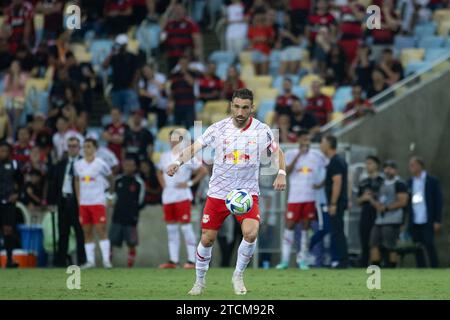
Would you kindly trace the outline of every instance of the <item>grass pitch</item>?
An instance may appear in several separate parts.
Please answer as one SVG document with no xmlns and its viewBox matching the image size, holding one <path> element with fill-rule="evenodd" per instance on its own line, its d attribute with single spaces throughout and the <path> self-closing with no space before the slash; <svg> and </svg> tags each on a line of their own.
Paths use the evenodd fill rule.
<svg viewBox="0 0 450 320">
<path fill-rule="evenodd" d="M 247 270 L 245 276 L 246 285 L 249 291 L 246 296 L 236 296 L 233 292 L 231 282 L 232 269 L 210 268 L 207 277 L 207 287 L 202 297 L 191 297 L 186 294 L 194 282 L 195 272 L 191 270 L 130 269 L 117 268 L 112 270 L 94 269 L 81 271 L 81 290 L 68 290 L 66 283 L 69 276 L 64 269 L 34 269 L 0 270 L 0 299 L 173 299 L 177 300 L 220 299 L 249 299 L 253 300 L 300 299 L 443 299 L 450 299 L 450 270 L 425 270 L 409 269 L 381 270 L 381 289 L 369 290 L 366 284 L 369 276 L 364 269 L 337 270 L 315 269 L 304 271 L 293 269 L 283 270 Z"/>
</svg>

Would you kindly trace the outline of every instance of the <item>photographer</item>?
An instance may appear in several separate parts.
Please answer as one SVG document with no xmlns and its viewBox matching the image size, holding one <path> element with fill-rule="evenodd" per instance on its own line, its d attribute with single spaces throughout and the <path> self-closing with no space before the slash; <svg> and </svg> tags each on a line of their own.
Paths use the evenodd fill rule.
<svg viewBox="0 0 450 320">
<path fill-rule="evenodd" d="M 126 117 L 133 111 L 139 108 L 140 105 L 136 88 L 138 77 L 138 68 L 139 68 L 137 56 L 127 51 L 128 36 L 124 34 L 121 34 L 116 37 L 112 52 L 103 63 L 103 68 L 106 69 L 112 66 L 112 79 L 113 87 L 111 93 L 112 105 L 119 107 Z"/>
</svg>

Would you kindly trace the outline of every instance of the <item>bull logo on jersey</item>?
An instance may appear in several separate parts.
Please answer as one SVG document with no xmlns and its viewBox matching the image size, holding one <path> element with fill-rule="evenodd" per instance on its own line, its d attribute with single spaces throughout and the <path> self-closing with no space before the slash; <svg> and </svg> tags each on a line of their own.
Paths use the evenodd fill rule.
<svg viewBox="0 0 450 320">
<path fill-rule="evenodd" d="M 312 172 L 313 170 L 310 168 L 306 166 L 301 167 L 298 171 L 299 173 L 308 174 Z"/>
<path fill-rule="evenodd" d="M 223 161 L 230 161 L 234 164 L 236 164 L 245 163 L 250 161 L 250 155 L 246 153 L 244 153 L 238 150 L 235 150 L 235 151 L 225 154 L 223 159 L 225 160 Z"/>
<path fill-rule="evenodd" d="M 95 178 L 89 176 L 85 176 L 81 178 L 81 181 L 87 183 L 94 182 L 95 180 Z"/>
<path fill-rule="evenodd" d="M 206 224 L 207 223 L 210 221 L 210 216 L 208 214 L 204 214 L 202 220 L 202 222 Z"/>
</svg>

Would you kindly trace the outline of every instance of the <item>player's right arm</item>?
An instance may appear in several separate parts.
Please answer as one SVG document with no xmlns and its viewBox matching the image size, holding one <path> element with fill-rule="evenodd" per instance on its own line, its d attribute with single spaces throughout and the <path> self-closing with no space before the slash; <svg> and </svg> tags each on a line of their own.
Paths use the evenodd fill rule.
<svg viewBox="0 0 450 320">
<path fill-rule="evenodd" d="M 169 176 L 173 176 L 178 170 L 180 166 L 192 159 L 193 156 L 205 146 L 198 140 L 183 150 L 181 154 L 177 160 L 172 164 L 168 166 L 167 173 Z"/>
</svg>

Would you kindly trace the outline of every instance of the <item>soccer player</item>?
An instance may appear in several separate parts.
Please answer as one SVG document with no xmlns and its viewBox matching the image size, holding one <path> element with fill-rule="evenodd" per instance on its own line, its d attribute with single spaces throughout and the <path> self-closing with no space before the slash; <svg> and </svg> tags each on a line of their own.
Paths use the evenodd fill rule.
<svg viewBox="0 0 450 320">
<path fill-rule="evenodd" d="M 130 157 L 123 160 L 123 175 L 117 177 L 115 183 L 116 199 L 109 236 L 112 246 L 117 247 L 121 247 L 124 240 L 126 241 L 128 248 L 128 259 L 127 264 L 129 268 L 133 267 L 136 255 L 136 248 L 138 241 L 137 227 L 139 216 L 139 212 L 144 203 L 145 191 L 145 185 L 143 180 L 138 176 L 136 158 Z"/>
<path fill-rule="evenodd" d="M 265 156 L 274 154 L 274 162 L 280 169 L 273 184 L 275 190 L 284 190 L 286 183 L 286 176 L 283 152 L 279 148 L 269 127 L 251 116 L 254 109 L 252 90 L 240 89 L 234 92 L 231 102 L 231 116 L 210 126 L 201 137 L 183 151 L 179 158 L 169 166 L 167 172 L 169 176 L 174 176 L 180 168 L 204 147 L 209 146 L 215 150 L 213 172 L 209 184 L 208 194 L 202 218 L 202 236 L 197 248 L 196 259 L 196 281 L 193 287 L 189 292 L 190 295 L 201 295 L 205 286 L 205 277 L 211 258 L 212 248 L 222 223 L 230 213 L 225 204 L 225 198 L 230 191 L 239 188 L 246 188 L 253 197 L 254 203 L 252 209 L 244 215 L 236 216 L 241 225 L 243 239 L 239 247 L 236 267 L 232 277 L 234 292 L 239 295 L 243 295 L 247 293 L 243 278 L 244 271 L 250 261 L 255 250 L 260 218 L 258 205 L 259 185 L 258 185 L 260 165 Z"/>
<path fill-rule="evenodd" d="M 86 138 L 83 145 L 84 153 L 84 158 L 76 162 L 74 167 L 75 175 L 75 189 L 79 205 L 80 221 L 84 231 L 85 239 L 85 247 L 87 262 L 82 268 L 90 268 L 95 267 L 95 245 L 93 235 L 93 230 L 95 229 L 100 239 L 99 243 L 102 255 L 104 268 L 113 268 L 110 259 L 110 241 L 108 237 L 106 226 L 106 201 L 105 190 L 109 182 L 110 193 L 114 193 L 114 185 L 110 167 L 102 160 L 96 156 L 96 149 L 98 148 L 97 141 L 91 138 Z"/>
<path fill-rule="evenodd" d="M 206 169 L 199 160 L 193 158 L 184 165 L 179 171 L 177 175 L 171 177 L 165 173 L 168 167 L 179 157 L 181 152 L 188 144 L 186 137 L 188 133 L 185 129 L 178 129 L 170 132 L 169 137 L 171 146 L 171 150 L 162 154 L 158 166 L 157 176 L 160 184 L 163 188 L 162 199 L 165 220 L 167 225 L 169 256 L 170 261 L 159 266 L 162 268 L 176 268 L 179 262 L 179 253 L 180 241 L 179 228 L 180 226 L 184 237 L 187 253 L 187 262 L 182 266 L 186 269 L 193 269 L 195 266 L 196 237 L 190 220 L 191 216 L 191 202 L 193 198 L 191 187 L 200 182 L 207 173 Z"/>
<path fill-rule="evenodd" d="M 302 223 L 301 242 L 301 247 L 297 259 L 298 265 L 300 269 L 305 270 L 309 269 L 308 262 L 309 255 L 308 242 L 308 233 L 311 221 L 316 219 L 316 191 L 314 187 L 316 180 L 316 176 L 319 172 L 319 168 L 324 167 L 326 159 L 320 151 L 310 149 L 311 140 L 309 132 L 305 130 L 301 130 L 298 134 L 299 148 L 290 150 L 286 152 L 287 173 L 289 176 L 289 185 L 288 202 L 285 217 L 285 227 L 282 244 L 281 262 L 275 267 L 278 269 L 284 269 L 288 268 L 291 247 L 294 241 L 294 228 L 297 223 Z"/>
</svg>

